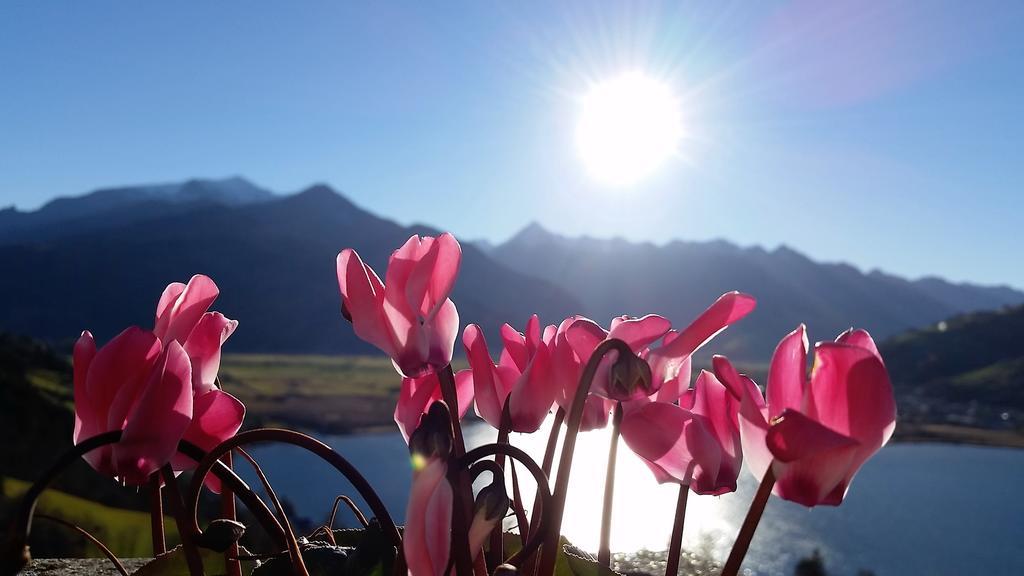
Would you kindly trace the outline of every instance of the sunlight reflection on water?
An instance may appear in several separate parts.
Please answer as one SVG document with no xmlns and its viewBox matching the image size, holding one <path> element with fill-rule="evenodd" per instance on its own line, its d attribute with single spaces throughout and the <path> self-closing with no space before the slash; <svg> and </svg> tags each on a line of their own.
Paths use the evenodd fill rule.
<svg viewBox="0 0 1024 576">
<path fill-rule="evenodd" d="M 947 445 L 894 444 L 867 463 L 854 482 L 845 504 L 837 508 L 821 507 L 810 510 L 772 497 L 743 567 L 757 574 L 790 575 L 796 562 L 819 548 L 831 573 L 847 576 L 868 568 L 880 576 L 891 574 L 959 575 L 964 574 L 1024 574 L 1024 552 L 1018 544 L 1024 540 L 1024 498 L 1019 497 L 1019 486 L 1024 485 L 1024 450 Z M 677 493 L 674 485 L 659 486 L 645 465 L 622 443 L 619 450 L 611 545 L 615 551 L 664 550 L 669 537 Z M 293 503 L 299 514 L 322 523 L 336 494 L 353 492 L 330 466 L 290 446 L 264 445 L 253 449 L 278 492 Z M 397 522 L 403 522 L 411 475 L 406 444 L 396 431 L 322 438 L 361 470 L 384 501 Z M 562 532 L 582 549 L 596 550 L 609 430 L 587 432 L 579 436 Z M 715 497 L 690 495 L 684 539 L 684 549 L 724 559 L 757 485 L 746 470 L 741 474 L 738 493 Z M 548 433 L 547 427 L 532 435 L 513 435 L 511 442 L 541 460 Z M 496 432 L 483 423 L 466 424 L 467 443 L 471 446 L 493 441 Z M 528 473 L 522 470 L 523 496 L 529 506 L 533 492 Z M 256 478 L 242 465 L 241 474 L 253 486 Z"/>
<path fill-rule="evenodd" d="M 672 527 L 678 490 L 675 484 L 659 485 L 648 468 L 620 439 L 616 472 L 616 490 L 613 504 L 611 546 L 614 553 L 646 549 L 657 550 L 666 548 Z M 594 550 L 598 547 L 605 472 L 610 439 L 610 428 L 580 434 L 577 441 L 562 532 L 574 544 L 586 550 Z M 730 500 L 737 499 L 737 494 L 718 497 L 694 497 L 688 499 L 684 546 L 691 549 L 713 542 L 716 554 L 727 553 L 727 547 L 743 518 L 742 506 L 730 506 Z M 553 420 L 549 418 L 541 430 L 533 434 L 512 434 L 510 442 L 535 457 L 540 462 Z M 466 429 L 466 446 L 471 447 L 495 441 L 496 432 L 488 426 L 473 426 Z M 527 509 L 531 509 L 535 487 L 528 473 L 520 469 L 519 477 L 522 482 Z M 551 478 L 557 475 L 557 461 Z"/>
</svg>

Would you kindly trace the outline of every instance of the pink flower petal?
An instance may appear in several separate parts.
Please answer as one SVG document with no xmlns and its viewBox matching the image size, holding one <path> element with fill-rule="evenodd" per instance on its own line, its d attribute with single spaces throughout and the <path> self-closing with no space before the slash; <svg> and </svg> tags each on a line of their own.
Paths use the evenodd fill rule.
<svg viewBox="0 0 1024 576">
<path fill-rule="evenodd" d="M 892 437 L 896 420 L 896 406 L 890 379 L 880 357 L 871 348 L 835 343 L 819 343 L 816 348 L 816 359 L 810 385 L 808 414 L 824 425 L 857 441 L 859 445 L 853 458 L 850 469 L 845 476 L 836 496 L 826 503 L 837 504 L 841 501 L 847 487 L 860 467 Z"/>
<path fill-rule="evenodd" d="M 228 319 L 222 314 L 218 312 L 205 313 L 183 346 L 192 363 L 192 369 L 193 389 L 197 395 L 207 393 L 216 389 L 216 380 L 220 366 L 222 345 L 231 335 L 237 327 L 238 321 Z"/>
<path fill-rule="evenodd" d="M 809 507 L 825 503 L 824 499 L 840 484 L 849 472 L 858 448 L 856 441 L 830 429 L 794 410 L 786 410 L 769 430 L 766 440 L 767 445 L 776 459 L 774 467 L 777 480 L 774 492 L 783 498 Z"/>
<path fill-rule="evenodd" d="M 665 474 L 659 481 L 673 481 L 689 485 L 697 476 L 710 475 L 711 480 L 716 477 L 720 463 L 720 450 L 703 422 L 688 411 L 674 405 L 656 402 L 633 404 L 625 411 L 620 430 L 623 439 L 635 454 L 655 465 Z"/>
<path fill-rule="evenodd" d="M 550 354 L 546 346 L 541 345 L 536 351 L 527 368 L 518 379 L 509 396 L 509 408 L 513 432 L 534 433 L 542 424 L 555 400 L 557 388 L 551 377 Z"/>
<path fill-rule="evenodd" d="M 648 360 L 652 370 L 652 378 L 656 380 L 661 379 L 663 384 L 654 397 L 658 402 L 673 403 L 683 396 L 689 388 L 692 371 L 691 356 L 685 356 L 680 360 L 676 358 L 668 358 L 652 353 L 648 354 Z"/>
<path fill-rule="evenodd" d="M 721 463 L 714 483 L 716 494 L 735 491 L 743 457 L 738 420 L 740 401 L 734 398 L 714 375 L 702 370 L 694 384 L 695 396 L 692 412 L 704 417 L 708 424 L 708 430 L 714 438 L 721 450 Z"/>
<path fill-rule="evenodd" d="M 806 358 L 808 345 L 805 328 L 802 324 L 784 338 L 777 347 L 771 360 L 766 389 L 766 399 L 769 410 L 769 419 L 774 419 L 787 409 L 803 410 L 806 391 Z"/>
<path fill-rule="evenodd" d="M 520 372 L 526 369 L 529 362 L 529 353 L 524 335 L 507 323 L 500 328 L 500 335 L 503 343 L 502 364 L 514 366 Z"/>
<path fill-rule="evenodd" d="M 112 456 L 115 469 L 119 478 L 128 485 L 140 485 L 146 482 L 151 474 L 170 461 L 177 451 L 178 443 L 191 423 L 193 412 L 193 398 L 191 380 L 191 366 L 187 355 L 177 341 L 170 341 L 160 358 L 129 417 L 121 440 L 113 445 Z"/>
<path fill-rule="evenodd" d="M 385 322 L 383 307 L 384 293 L 379 280 L 373 270 L 365 265 L 353 249 L 341 250 L 337 258 L 337 275 L 343 303 L 351 319 L 355 333 L 362 339 L 374 345 L 393 358 L 396 352 L 392 336 Z"/>
<path fill-rule="evenodd" d="M 86 390 L 95 408 L 100 412 L 105 412 L 106 425 L 104 431 L 123 429 L 128 413 L 136 403 L 137 399 L 161 353 L 161 344 L 154 334 L 137 327 L 130 327 L 99 349 L 90 366 L 86 382 Z"/>
<path fill-rule="evenodd" d="M 720 297 L 696 319 L 675 338 L 665 345 L 663 355 L 680 357 L 692 354 L 724 329 L 743 318 L 755 308 L 756 302 L 753 297 L 739 292 L 729 292 Z"/>
<path fill-rule="evenodd" d="M 838 336 L 835 342 L 867 349 L 881 361 L 881 357 L 877 347 L 871 336 L 866 330 L 860 329 L 856 329 L 851 328 Z"/>
<path fill-rule="evenodd" d="M 440 304 L 440 308 L 433 318 L 433 322 L 424 326 L 423 330 L 429 341 L 429 353 L 427 361 L 428 366 L 434 370 L 444 368 L 450 364 L 454 353 L 454 348 L 459 332 L 459 316 L 455 304 L 448 298 Z"/>
<path fill-rule="evenodd" d="M 638 318 L 633 318 L 625 316 L 618 317 L 612 320 L 607 338 L 621 339 L 637 354 L 643 349 L 664 336 L 671 327 L 671 323 L 666 319 L 657 315 L 651 314 Z"/>
<path fill-rule="evenodd" d="M 492 426 L 496 428 L 500 427 L 502 413 L 507 393 L 499 379 L 494 365 L 491 359 L 484 336 L 480 327 L 474 324 L 469 324 L 463 334 L 463 342 L 472 373 L 475 402 L 477 414 Z"/>
<path fill-rule="evenodd" d="M 442 399 L 442 394 L 439 377 L 433 372 L 418 378 L 403 378 L 398 400 L 395 408 L 394 419 L 407 443 L 411 434 L 418 427 L 422 417 L 426 413 L 433 402 Z M 471 370 L 462 370 L 455 375 L 456 393 L 459 406 L 459 419 L 463 417 L 474 400 L 474 384 Z"/>
<path fill-rule="evenodd" d="M 75 411 L 75 423 L 73 435 L 73 441 L 76 445 L 81 441 L 104 431 L 105 420 L 95 408 L 86 390 L 86 381 L 90 365 L 96 354 L 96 346 L 92 334 L 88 331 L 83 331 L 73 348 L 73 384 Z"/>
<path fill-rule="evenodd" d="M 245 406 L 233 396 L 218 389 L 202 394 L 195 394 L 193 400 L 193 415 L 191 424 L 185 432 L 183 438 L 208 452 L 219 444 L 235 435 L 241 427 L 245 413 Z M 183 455 L 179 454 L 172 458 L 172 467 L 177 471 L 193 468 L 196 463 Z M 222 483 L 214 474 L 208 474 L 203 483 L 214 493 L 220 493 Z"/>
<path fill-rule="evenodd" d="M 581 317 L 574 320 L 568 327 L 565 332 L 567 341 L 583 365 L 586 365 L 597 346 L 607 337 L 607 332 L 602 328 L 591 320 Z"/>
<path fill-rule="evenodd" d="M 169 324 L 171 317 L 171 311 L 173 307 L 186 287 L 185 283 L 177 282 L 172 282 L 165 288 L 157 304 L 154 332 L 161 334 L 165 333 Z"/>
<path fill-rule="evenodd" d="M 181 344 L 185 342 L 203 315 L 213 303 L 219 294 L 219 289 L 212 279 L 204 275 L 194 275 L 172 304 L 168 306 L 164 299 L 177 289 L 170 286 L 165 291 L 158 306 L 158 312 L 162 309 L 163 314 L 158 316 L 154 333 L 165 343 L 173 340 Z"/>
</svg>

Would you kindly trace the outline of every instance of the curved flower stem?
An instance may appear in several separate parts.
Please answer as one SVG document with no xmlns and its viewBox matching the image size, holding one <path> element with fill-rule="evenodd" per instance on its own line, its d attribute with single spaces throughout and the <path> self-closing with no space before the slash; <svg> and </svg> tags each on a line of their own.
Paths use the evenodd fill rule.
<svg viewBox="0 0 1024 576">
<path fill-rule="evenodd" d="M 263 501 L 240 477 L 217 460 L 209 471 L 219 478 L 224 486 L 230 488 L 252 513 L 279 549 L 287 549 L 287 541 L 285 531 L 274 515 Z M 206 452 L 187 441 L 182 440 L 179 444 L 178 451 L 198 463 L 205 458 Z M 195 533 L 199 533 L 198 524 L 193 521 Z M 190 509 L 186 505 L 186 510 Z"/>
<path fill-rule="evenodd" d="M 16 511 L 4 547 L 0 552 L 0 576 L 14 575 L 24 568 L 30 559 L 27 544 L 35 508 L 39 497 L 60 474 L 84 455 L 100 447 L 118 442 L 123 433 L 120 429 L 97 435 L 85 440 L 65 451 L 52 466 L 45 471 L 24 494 Z M 254 514 L 270 535 L 281 547 L 285 547 L 283 530 L 262 501 L 240 478 L 217 461 L 212 471 L 220 480 L 231 488 Z M 180 441 L 178 448 L 179 452 L 198 462 L 206 455 L 201 449 L 186 441 Z"/>
<path fill-rule="evenodd" d="M 369 523 L 365 516 L 352 499 L 344 494 L 337 496 L 333 505 L 332 510 L 327 526 L 329 531 L 333 531 L 336 516 L 340 503 L 344 502 L 364 529 L 368 527 Z"/>
<path fill-rule="evenodd" d="M 7 539 L 0 554 L 0 576 L 17 575 L 27 564 L 30 559 L 27 543 L 33 515 L 38 498 L 57 477 L 68 467 L 84 455 L 100 447 L 114 443 L 120 440 L 123 431 L 119 430 L 98 435 L 80 443 L 63 453 L 59 459 L 36 480 L 23 496 L 14 516 Z"/>
<path fill-rule="evenodd" d="M 555 413 L 545 450 L 542 463 L 542 470 L 546 478 L 550 476 L 551 470 L 560 430 L 565 418 L 566 413 L 564 409 L 559 407 Z M 540 497 L 535 497 L 531 518 L 535 517 L 539 514 L 540 501 Z M 531 567 L 536 569 L 536 566 Z"/>
<path fill-rule="evenodd" d="M 174 473 L 169 464 L 162 466 L 161 471 L 167 490 L 172 513 L 176 521 L 189 572 L 193 576 L 204 576 L 204 569 L 201 556 L 194 540 L 194 534 L 189 529 L 185 512 L 184 503 Z"/>
<path fill-rule="evenodd" d="M 269 481 L 256 460 L 243 449 L 237 448 L 238 452 L 247 460 L 254 470 L 272 502 L 285 529 L 286 533 L 289 554 L 294 572 L 297 576 L 308 576 L 308 571 L 305 566 L 303 557 L 286 512 Z"/>
<path fill-rule="evenodd" d="M 733 547 L 722 571 L 722 576 L 736 576 L 745 557 L 752 539 L 775 483 L 775 476 L 770 465 L 760 484 L 745 518 Z"/>
<path fill-rule="evenodd" d="M 521 494 L 520 486 L 514 460 L 509 462 L 512 481 L 514 510 L 519 528 L 521 544 L 525 546 L 530 530 L 530 522 L 527 518 Z"/>
<path fill-rule="evenodd" d="M 166 545 L 162 498 L 162 486 L 158 475 L 154 474 L 149 481 L 148 486 L 150 509 L 151 532 L 153 553 L 154 557 L 166 552 Z"/>
<path fill-rule="evenodd" d="M 370 508 L 374 515 L 380 523 L 385 536 L 395 548 L 401 547 L 401 536 L 390 514 L 380 498 L 366 479 L 343 457 L 325 444 L 307 435 L 290 430 L 265 428 L 243 432 L 223 442 L 214 448 L 202 458 L 193 477 L 189 490 L 188 506 L 191 512 L 193 528 L 198 531 L 197 507 L 199 494 L 205 477 L 215 465 L 220 464 L 217 460 L 221 455 L 229 451 L 251 443 L 279 442 L 300 447 L 318 456 L 330 464 L 350 482 Z"/>
<path fill-rule="evenodd" d="M 235 498 L 233 491 L 227 485 L 222 485 L 221 490 L 221 511 L 222 517 L 233 521 L 237 521 L 237 514 Z M 242 576 L 241 565 L 237 558 L 239 550 L 237 541 L 230 545 L 225 553 L 225 570 L 227 576 Z M 231 470 L 233 466 L 232 454 L 229 452 L 222 457 L 221 461 L 228 470 Z"/>
<path fill-rule="evenodd" d="M 550 523 L 541 553 L 539 572 L 540 576 L 550 576 L 553 572 L 558 550 L 558 543 L 576 440 L 580 427 L 585 403 L 601 360 L 608 353 L 613 350 L 623 354 L 634 354 L 626 343 L 617 339 L 608 339 L 598 345 L 585 366 L 569 413 L 563 445 L 559 461 L 558 474 L 552 500 L 553 508 L 550 515 Z M 546 511 L 544 516 L 549 517 Z"/>
<path fill-rule="evenodd" d="M 546 476 L 550 475 L 551 470 L 553 463 L 554 455 L 561 426 L 565 418 L 565 409 L 559 408 L 555 414 L 545 451 L 542 463 L 542 470 Z"/>
<path fill-rule="evenodd" d="M 36 514 L 35 518 L 47 520 L 59 524 L 75 531 L 84 537 L 97 547 L 114 566 L 117 571 L 123 576 L 129 576 L 129 573 L 125 567 L 107 546 L 85 529 L 75 524 L 60 518 L 43 514 Z"/>
<path fill-rule="evenodd" d="M 487 567 L 489 571 L 493 571 L 496 567 L 502 563 L 504 556 L 503 543 L 503 533 L 504 529 L 503 522 L 499 522 L 491 533 L 489 549 L 487 552 Z M 507 398 L 503 410 L 501 424 L 498 430 L 496 443 L 501 444 L 509 444 L 508 439 L 511 427 L 511 420 L 509 402 Z M 502 482 L 504 482 L 504 454 L 496 454 L 494 461 L 499 470 L 502 470 Z"/>
<path fill-rule="evenodd" d="M 681 551 L 682 540 L 687 500 L 689 489 L 689 485 L 681 484 L 679 490 L 672 533 L 670 540 L 670 545 L 667 557 L 665 576 L 677 576 Z"/>
<path fill-rule="evenodd" d="M 620 427 L 623 415 L 621 403 L 617 401 L 614 411 L 610 443 L 607 463 L 600 535 L 600 541 L 598 555 L 598 563 L 606 568 L 610 566 L 611 555 L 610 550 L 610 540 L 612 509 L 615 479 L 615 472 L 617 457 L 617 450 L 620 433 Z"/>
<path fill-rule="evenodd" d="M 472 463 L 488 456 L 500 454 L 518 461 L 526 467 L 536 481 L 538 489 L 538 498 L 541 502 L 541 513 L 533 522 L 534 529 L 531 533 L 527 542 L 522 549 L 507 560 L 508 563 L 518 567 L 540 547 L 550 528 L 548 520 L 549 511 L 552 510 L 552 498 L 546 476 L 534 460 L 522 450 L 511 445 L 494 443 L 481 446 L 468 452 L 461 458 L 455 459 L 452 465 L 464 471 Z"/>
<path fill-rule="evenodd" d="M 436 372 L 440 383 L 442 399 L 449 408 L 449 412 L 453 434 L 453 457 L 458 458 L 465 454 L 465 443 L 459 415 L 459 407 L 455 377 L 452 367 L 449 363 L 441 370 Z M 466 473 L 462 472 L 455 478 L 453 532 L 453 543 L 467 542 L 470 521 L 472 517 L 473 499 L 472 486 Z M 464 546 L 455 545 L 457 575 L 462 576 L 469 576 L 472 570 L 472 560 Z"/>
</svg>

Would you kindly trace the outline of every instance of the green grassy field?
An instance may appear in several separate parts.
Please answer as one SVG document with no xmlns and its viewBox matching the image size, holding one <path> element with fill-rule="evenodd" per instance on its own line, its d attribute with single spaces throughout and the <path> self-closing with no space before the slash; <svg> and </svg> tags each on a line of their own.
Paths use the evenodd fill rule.
<svg viewBox="0 0 1024 576">
<path fill-rule="evenodd" d="M 356 356 L 265 355 L 224 355 L 220 374 L 222 386 L 247 405 L 247 425 L 282 425 L 311 429 L 319 432 L 338 433 L 390 425 L 401 380 L 388 358 L 380 357 Z"/>
<path fill-rule="evenodd" d="M 49 490 L 43 493 L 38 503 L 37 513 L 52 515 L 71 522 L 86 529 L 103 542 L 119 557 L 143 557 L 152 555 L 152 548 L 149 513 L 110 507 L 82 498 L 53 490 Z M 7 498 L 16 499 L 28 489 L 29 483 L 11 478 L 0 478 L 0 490 Z M 165 516 L 165 528 L 169 546 L 175 546 L 178 541 L 176 526 L 172 518 Z M 88 557 L 103 557 L 97 549 L 83 543 L 82 548 Z M 36 523 L 38 528 L 54 526 L 41 518 Z M 78 538 L 68 532 L 69 538 Z M 67 530 L 61 527 L 56 530 Z"/>
</svg>

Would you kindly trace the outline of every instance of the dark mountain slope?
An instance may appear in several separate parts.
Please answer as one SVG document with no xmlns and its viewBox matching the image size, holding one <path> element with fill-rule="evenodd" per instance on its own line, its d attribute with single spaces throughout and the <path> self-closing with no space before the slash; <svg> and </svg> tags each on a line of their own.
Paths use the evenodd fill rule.
<svg viewBox="0 0 1024 576">
<path fill-rule="evenodd" d="M 785 246 L 769 252 L 761 248 L 741 248 L 723 241 L 701 243 L 676 241 L 660 246 L 617 239 L 565 238 L 534 224 L 492 251 L 493 257 L 513 268 L 551 281 L 582 300 L 584 313 L 604 322 L 616 314 L 660 313 L 679 323 L 686 323 L 724 291 L 743 290 L 758 297 L 759 309 L 740 325 L 724 334 L 716 349 L 749 360 L 766 360 L 781 337 L 802 321 L 808 324 L 813 339 L 828 339 L 852 325 L 867 328 L 880 338 L 933 323 L 956 313 L 1024 302 L 1024 294 L 1007 288 L 992 288 L 951 284 L 935 279 L 913 282 L 879 273 L 865 274 L 849 265 L 817 263 Z"/>
<path fill-rule="evenodd" d="M 927 397 L 963 403 L 983 404 L 1001 410 L 1024 412 L 1024 305 L 999 311 L 981 312 L 957 316 L 932 327 L 908 332 L 897 336 L 884 343 L 881 350 L 897 387 Z"/>
<path fill-rule="evenodd" d="M 413 233 L 434 234 L 438 231 L 423 227 L 407 228 L 369 214 L 325 186 L 315 186 L 299 194 L 272 201 L 235 207 L 207 206 L 188 212 L 49 241 L 0 247 L 0 269 L 6 272 L 0 287 L 0 327 L 51 340 L 68 340 L 87 327 L 102 341 L 132 322 L 150 326 L 159 292 L 171 280 L 187 280 L 192 273 L 206 273 L 216 280 L 222 291 L 215 308 L 241 322 L 228 347 L 232 351 L 317 352 L 321 353 L 366 352 L 372 350 L 357 339 L 341 317 L 334 258 L 342 247 L 353 247 L 383 275 L 387 257 Z M 465 245 L 462 271 L 454 293 L 463 322 L 477 322 L 492 332 L 504 321 L 523 322 L 534 311 L 551 318 L 556 310 L 575 309 L 578 305 L 562 291 L 548 283 L 502 267 L 470 245 Z"/>
</svg>

